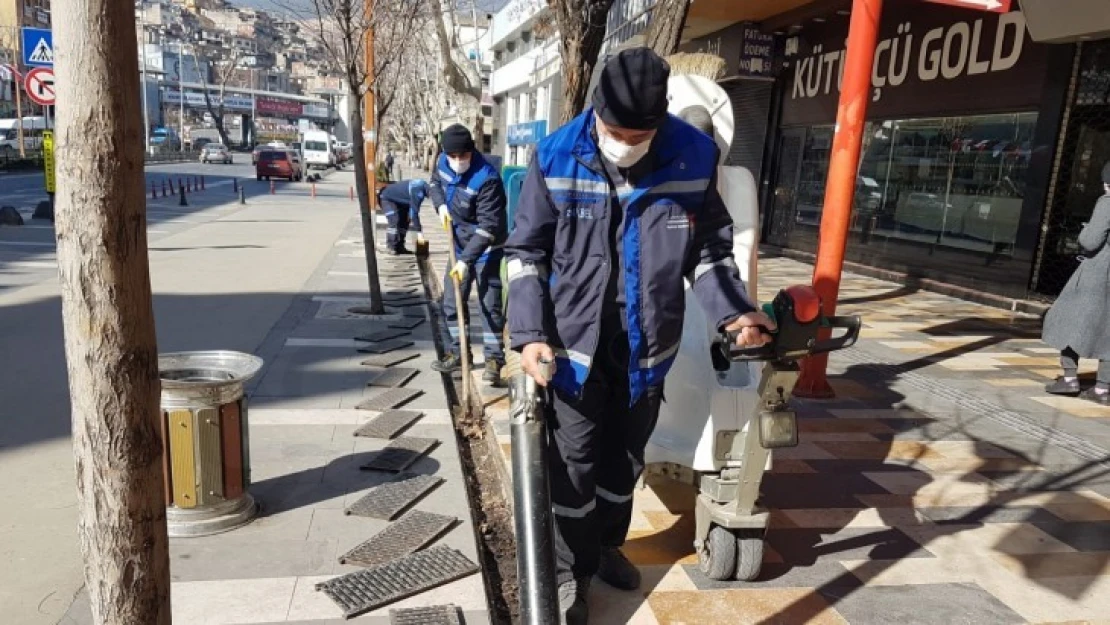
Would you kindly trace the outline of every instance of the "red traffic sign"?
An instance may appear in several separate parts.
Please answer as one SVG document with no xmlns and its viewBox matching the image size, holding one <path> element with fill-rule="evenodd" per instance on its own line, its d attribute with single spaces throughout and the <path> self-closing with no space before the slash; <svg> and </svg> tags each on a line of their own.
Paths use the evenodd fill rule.
<svg viewBox="0 0 1110 625">
<path fill-rule="evenodd" d="M 37 68 L 27 72 L 24 82 L 25 90 L 31 100 L 37 104 L 44 106 L 49 106 L 54 105 L 56 101 L 53 70 L 49 68 Z"/>
<path fill-rule="evenodd" d="M 1006 13 L 1010 11 L 1012 0 L 923 0 L 926 2 L 948 5 L 982 11 L 1000 13 Z"/>
</svg>

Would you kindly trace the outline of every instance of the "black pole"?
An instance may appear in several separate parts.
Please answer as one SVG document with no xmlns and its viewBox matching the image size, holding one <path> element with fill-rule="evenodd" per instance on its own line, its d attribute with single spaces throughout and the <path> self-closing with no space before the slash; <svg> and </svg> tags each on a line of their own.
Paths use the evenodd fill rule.
<svg viewBox="0 0 1110 625">
<path fill-rule="evenodd" d="M 186 187 L 182 184 L 179 190 L 179 206 L 188 206 L 186 195 Z"/>
<path fill-rule="evenodd" d="M 517 560 L 521 623 L 525 625 L 556 625 L 559 621 L 552 516 L 546 454 L 546 428 L 544 422 L 544 410 L 551 404 L 542 398 L 533 379 L 525 374 L 517 374 L 510 382 L 511 407 L 510 411 L 515 531 L 517 539 Z"/>
</svg>

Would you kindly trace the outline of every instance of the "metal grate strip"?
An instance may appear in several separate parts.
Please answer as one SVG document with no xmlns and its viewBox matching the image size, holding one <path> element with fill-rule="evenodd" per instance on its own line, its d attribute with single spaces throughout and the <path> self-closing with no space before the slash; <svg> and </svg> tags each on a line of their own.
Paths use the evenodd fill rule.
<svg viewBox="0 0 1110 625">
<path fill-rule="evenodd" d="M 413 510 L 369 539 L 358 545 L 339 557 L 339 563 L 370 567 L 386 563 L 422 549 L 448 530 L 459 520 L 455 517 L 436 514 L 417 510 Z"/>
<path fill-rule="evenodd" d="M 423 317 L 419 318 L 413 317 L 407 317 L 403 319 L 388 322 L 388 327 L 400 329 L 411 330 L 422 324 L 425 320 Z"/>
<path fill-rule="evenodd" d="M 444 545 L 429 548 L 375 567 L 351 573 L 317 584 L 316 589 L 325 593 L 343 610 L 345 618 L 352 618 L 384 605 L 412 596 L 477 572 L 479 567 L 460 552 Z"/>
<path fill-rule="evenodd" d="M 414 377 L 419 373 L 419 369 L 404 367 L 397 367 L 397 368 L 383 370 L 378 375 L 368 382 L 368 386 L 393 388 L 402 386 Z"/>
<path fill-rule="evenodd" d="M 407 347 L 414 346 L 414 341 L 395 338 L 370 344 L 357 350 L 361 353 L 381 354 Z"/>
<path fill-rule="evenodd" d="M 387 329 L 357 336 L 356 335 L 355 340 L 366 342 L 377 343 L 408 335 L 408 331 L 397 329 Z"/>
<path fill-rule="evenodd" d="M 422 411 L 402 410 L 389 410 L 376 417 L 355 430 L 354 436 L 386 439 L 390 439 L 423 416 Z"/>
<path fill-rule="evenodd" d="M 458 607 L 454 605 L 436 605 L 438 606 L 419 607 L 390 610 L 390 625 L 461 625 Z"/>
<path fill-rule="evenodd" d="M 364 470 L 399 472 L 405 470 L 435 447 L 439 441 L 432 438 L 410 437 L 403 436 L 392 440 L 389 445 L 374 454 L 368 462 L 359 468 Z"/>
<path fill-rule="evenodd" d="M 377 395 L 358 404 L 355 409 L 383 411 L 396 408 L 410 401 L 423 393 L 422 389 L 412 388 L 391 388 Z"/>
<path fill-rule="evenodd" d="M 390 367 L 410 360 L 419 356 L 419 352 L 390 352 L 371 356 L 361 361 L 361 365 L 380 367 Z"/>
<path fill-rule="evenodd" d="M 445 480 L 437 476 L 400 473 L 398 480 L 379 485 L 371 489 L 362 497 L 353 503 L 345 510 L 345 514 L 390 521 Z"/>
</svg>

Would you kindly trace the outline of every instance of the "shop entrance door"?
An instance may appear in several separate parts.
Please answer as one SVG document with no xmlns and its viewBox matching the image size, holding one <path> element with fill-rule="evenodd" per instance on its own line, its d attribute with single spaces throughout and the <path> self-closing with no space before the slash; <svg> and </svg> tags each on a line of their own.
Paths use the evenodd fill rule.
<svg viewBox="0 0 1110 625">
<path fill-rule="evenodd" d="M 783 130 L 779 139 L 778 160 L 775 170 L 773 199 L 765 235 L 767 242 L 773 245 L 785 247 L 788 243 L 795 219 L 797 189 L 806 129 L 798 128 Z"/>
<path fill-rule="evenodd" d="M 1050 228 L 1037 290 L 1046 294 L 1058 294 L 1079 264 L 1077 257 L 1082 254 L 1077 239 L 1083 225 L 1091 217 L 1094 205 L 1104 193 L 1100 170 L 1110 161 L 1110 106 L 1106 106 L 1099 119 L 1090 119 L 1073 128 L 1075 135 L 1074 149 L 1064 152 L 1064 162 L 1069 163 L 1070 171 L 1061 173 L 1061 184 L 1057 191 L 1056 209 L 1060 212 L 1054 212 L 1054 227 Z"/>
</svg>

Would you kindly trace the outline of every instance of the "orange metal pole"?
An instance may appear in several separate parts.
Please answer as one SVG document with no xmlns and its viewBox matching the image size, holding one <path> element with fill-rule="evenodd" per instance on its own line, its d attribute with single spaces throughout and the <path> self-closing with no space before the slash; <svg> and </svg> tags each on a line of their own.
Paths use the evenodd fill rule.
<svg viewBox="0 0 1110 625">
<path fill-rule="evenodd" d="M 823 314 L 830 316 L 835 314 L 848 234 L 867 109 L 871 95 L 871 79 L 882 9 L 883 0 L 853 0 L 850 21 L 844 72 L 839 99 L 835 133 L 832 146 L 813 282 L 814 287 L 823 302 Z M 794 392 L 796 396 L 814 398 L 831 398 L 835 394 L 826 377 L 827 355 L 818 355 L 803 360 L 801 375 Z M 829 331 L 822 331 L 823 339 Z"/>
</svg>

